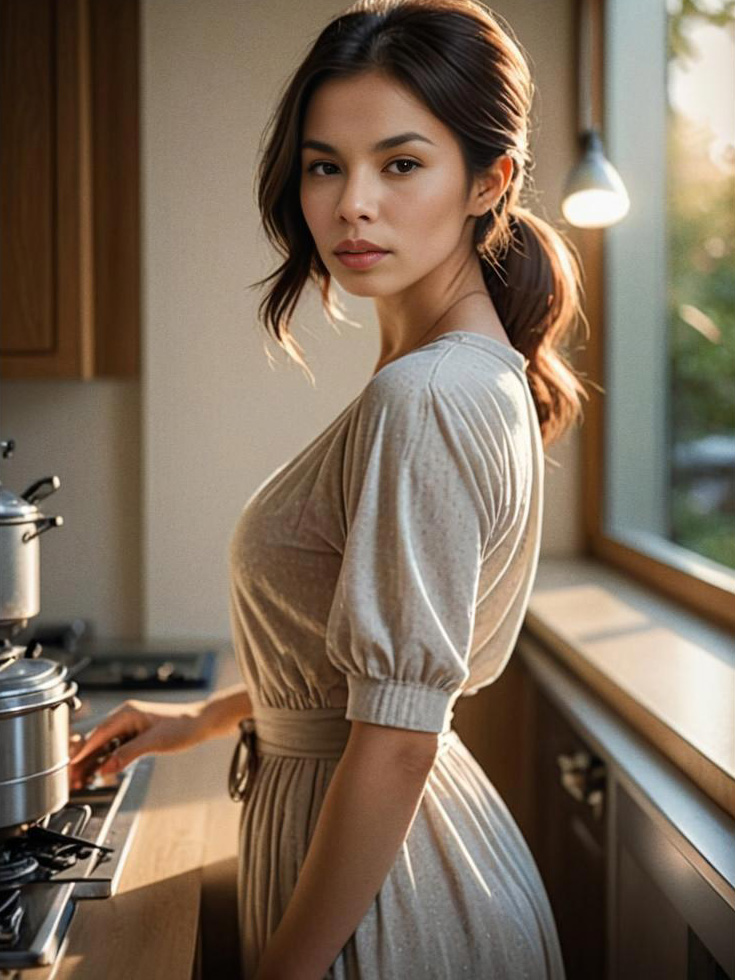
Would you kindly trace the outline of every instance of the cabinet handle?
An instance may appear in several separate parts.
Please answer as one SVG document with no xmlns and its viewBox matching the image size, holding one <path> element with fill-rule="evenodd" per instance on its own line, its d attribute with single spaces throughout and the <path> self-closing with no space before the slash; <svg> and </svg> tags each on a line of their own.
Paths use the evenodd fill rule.
<svg viewBox="0 0 735 980">
<path fill-rule="evenodd" d="M 583 750 L 579 750 L 571 754 L 562 753 L 557 756 L 557 763 L 559 767 L 561 785 L 574 799 L 585 804 L 591 808 L 594 819 L 601 820 L 604 808 L 606 769 L 604 761 Z"/>
</svg>

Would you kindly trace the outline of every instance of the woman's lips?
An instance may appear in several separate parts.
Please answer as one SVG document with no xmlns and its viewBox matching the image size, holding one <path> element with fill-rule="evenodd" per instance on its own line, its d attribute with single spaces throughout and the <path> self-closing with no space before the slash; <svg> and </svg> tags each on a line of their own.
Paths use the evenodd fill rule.
<svg viewBox="0 0 735 980">
<path fill-rule="evenodd" d="M 366 269 L 373 266 L 390 253 L 386 251 L 366 251 L 364 252 L 341 252 L 335 253 L 342 264 L 351 269 Z"/>
</svg>

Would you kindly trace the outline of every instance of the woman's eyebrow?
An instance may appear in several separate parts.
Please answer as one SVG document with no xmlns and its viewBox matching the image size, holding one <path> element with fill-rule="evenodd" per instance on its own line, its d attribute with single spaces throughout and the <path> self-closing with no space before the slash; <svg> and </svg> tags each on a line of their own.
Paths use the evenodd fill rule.
<svg viewBox="0 0 735 980">
<path fill-rule="evenodd" d="M 416 141 L 420 141 L 435 145 L 432 141 L 419 133 L 410 131 L 380 140 L 373 147 L 373 152 L 379 152 L 390 149 L 408 142 Z M 320 152 L 331 153 L 337 153 L 337 150 L 329 144 L 318 140 L 306 140 L 301 144 L 301 149 L 313 149 Z"/>
</svg>

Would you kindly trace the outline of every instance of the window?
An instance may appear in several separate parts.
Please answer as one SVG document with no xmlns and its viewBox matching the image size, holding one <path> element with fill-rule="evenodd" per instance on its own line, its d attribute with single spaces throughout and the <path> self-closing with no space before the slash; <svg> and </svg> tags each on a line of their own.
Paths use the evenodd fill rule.
<svg viewBox="0 0 735 980">
<path fill-rule="evenodd" d="M 735 622 L 735 229 L 735 4 L 730 0 L 660 0 L 642 5 L 637 0 L 606 2 L 603 17 L 604 136 L 607 154 L 622 175 L 631 199 L 631 211 L 621 223 L 605 231 L 597 279 L 602 293 L 602 341 L 601 506 L 594 549 L 720 621 Z"/>
</svg>

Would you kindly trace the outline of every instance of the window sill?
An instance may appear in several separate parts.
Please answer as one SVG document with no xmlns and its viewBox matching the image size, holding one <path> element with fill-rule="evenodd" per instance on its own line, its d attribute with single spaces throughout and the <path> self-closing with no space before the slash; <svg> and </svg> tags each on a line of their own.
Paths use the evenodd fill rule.
<svg viewBox="0 0 735 980">
<path fill-rule="evenodd" d="M 618 571 L 589 558 L 541 559 L 525 622 L 525 628 L 587 684 L 731 816 L 735 816 L 735 656 L 732 639 L 724 630 L 709 624 Z"/>
</svg>

